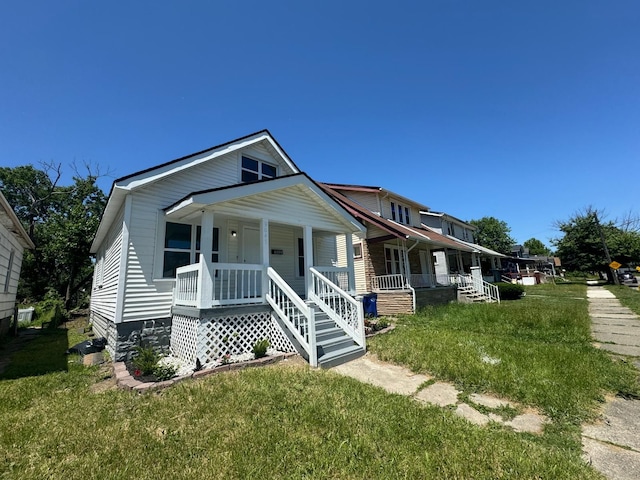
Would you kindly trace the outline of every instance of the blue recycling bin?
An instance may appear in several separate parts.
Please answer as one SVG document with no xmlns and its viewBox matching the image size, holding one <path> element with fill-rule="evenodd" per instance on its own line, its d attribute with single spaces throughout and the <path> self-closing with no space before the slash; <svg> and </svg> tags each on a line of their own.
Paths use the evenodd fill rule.
<svg viewBox="0 0 640 480">
<path fill-rule="evenodd" d="M 366 317 L 377 317 L 377 293 L 371 293 L 363 296 L 363 310 Z"/>
</svg>

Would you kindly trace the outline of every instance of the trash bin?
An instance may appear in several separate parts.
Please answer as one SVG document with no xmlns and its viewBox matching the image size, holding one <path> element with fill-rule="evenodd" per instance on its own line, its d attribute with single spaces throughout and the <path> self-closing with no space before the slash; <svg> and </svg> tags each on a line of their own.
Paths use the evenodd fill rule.
<svg viewBox="0 0 640 480">
<path fill-rule="evenodd" d="M 371 293 L 363 296 L 363 309 L 365 317 L 377 317 L 377 293 Z"/>
</svg>

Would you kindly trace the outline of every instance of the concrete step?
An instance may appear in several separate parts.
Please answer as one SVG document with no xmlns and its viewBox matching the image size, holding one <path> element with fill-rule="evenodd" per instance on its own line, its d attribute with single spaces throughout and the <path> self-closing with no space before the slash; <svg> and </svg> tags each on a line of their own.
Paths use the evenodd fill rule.
<svg viewBox="0 0 640 480">
<path fill-rule="evenodd" d="M 347 362 L 360 357 L 366 353 L 365 349 L 355 344 L 354 345 L 323 355 L 319 360 L 319 366 L 322 368 L 330 368 Z"/>
</svg>

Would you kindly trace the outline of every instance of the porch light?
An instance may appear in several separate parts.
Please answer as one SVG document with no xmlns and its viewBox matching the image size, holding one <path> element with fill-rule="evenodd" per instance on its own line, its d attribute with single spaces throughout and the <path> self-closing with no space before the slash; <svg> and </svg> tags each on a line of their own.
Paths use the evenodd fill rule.
<svg viewBox="0 0 640 480">
<path fill-rule="evenodd" d="M 232 230 L 231 233 L 231 237 L 235 237 L 237 236 L 237 232 L 234 230 Z"/>
</svg>

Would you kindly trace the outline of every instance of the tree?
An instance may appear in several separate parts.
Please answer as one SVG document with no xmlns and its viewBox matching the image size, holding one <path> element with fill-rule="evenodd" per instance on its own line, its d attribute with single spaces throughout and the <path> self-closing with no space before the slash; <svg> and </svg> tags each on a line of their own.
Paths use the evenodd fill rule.
<svg viewBox="0 0 640 480">
<path fill-rule="evenodd" d="M 506 223 L 493 217 L 484 217 L 478 220 L 472 220 L 467 222 L 477 227 L 476 235 L 477 243 L 480 245 L 504 254 L 510 254 L 511 248 L 515 241 L 510 235 L 510 229 Z"/>
<path fill-rule="evenodd" d="M 532 237 L 528 240 L 524 242 L 523 246 L 529 249 L 529 255 L 535 255 L 548 256 L 551 252 L 542 241 Z"/>
<path fill-rule="evenodd" d="M 101 213 L 106 203 L 106 197 L 96 183 L 99 176 L 92 174 L 87 164 L 87 175 L 81 176 L 77 170 L 71 186 L 58 186 L 61 175 L 61 165 L 45 164 L 43 170 L 39 170 L 30 165 L 12 168 L 0 168 L 0 187 L 20 219 L 25 225 L 36 248 L 32 251 L 25 251 L 19 295 L 36 299 L 43 298 L 48 289 L 52 288 L 65 298 L 67 309 L 71 306 L 74 294 L 89 283 L 93 267 L 89 253 L 90 245 L 98 226 Z"/>
<path fill-rule="evenodd" d="M 556 253 L 561 259 L 563 265 L 569 270 L 599 272 L 609 272 L 608 260 L 606 250 L 608 251 L 610 258 L 624 265 L 640 265 L 640 232 L 620 228 L 611 221 L 601 222 L 603 214 L 589 206 L 582 212 L 578 212 L 567 220 L 556 222 L 556 227 L 563 233 L 563 237 L 552 240 L 557 248 Z"/>
</svg>

